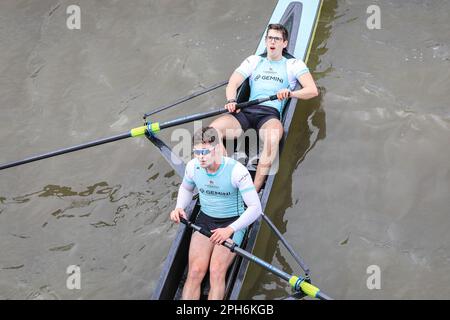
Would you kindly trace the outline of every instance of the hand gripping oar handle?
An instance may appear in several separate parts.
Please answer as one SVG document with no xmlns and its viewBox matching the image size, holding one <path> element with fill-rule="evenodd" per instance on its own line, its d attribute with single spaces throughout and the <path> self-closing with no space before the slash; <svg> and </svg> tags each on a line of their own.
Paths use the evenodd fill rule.
<svg viewBox="0 0 450 320">
<path fill-rule="evenodd" d="M 257 99 L 246 102 L 238 103 L 237 102 L 236 109 L 241 109 L 251 105 L 254 105 L 269 101 L 276 100 L 278 99 L 277 95 L 273 95 L 266 98 Z"/>
<path fill-rule="evenodd" d="M 211 231 L 200 227 L 201 226 L 196 225 L 190 221 L 185 219 L 181 217 L 180 220 L 182 223 L 204 235 L 209 238 L 212 236 L 212 232 Z M 231 252 L 235 252 L 236 244 L 234 243 L 226 242 L 226 241 L 222 243 L 222 245 L 228 248 Z"/>
<path fill-rule="evenodd" d="M 311 284 L 307 282 L 305 278 L 298 276 L 290 275 L 283 271 L 268 263 L 245 250 L 235 245 L 226 241 L 221 244 L 226 247 L 240 256 L 254 262 L 269 271 L 287 281 L 295 291 L 299 292 L 301 291 L 311 297 L 320 299 L 325 300 L 330 300 L 332 299 L 320 291 L 320 289 Z M 209 230 L 204 230 L 204 229 L 185 219 L 181 217 L 180 220 L 182 223 L 210 238 L 212 234 Z"/>
<path fill-rule="evenodd" d="M 154 122 L 156 123 L 147 122 L 147 133 L 152 134 L 159 132 L 160 130 L 179 125 L 186 123 L 204 119 L 212 117 L 229 112 L 228 110 L 222 107 L 222 108 L 213 111 L 191 115 L 180 118 L 173 120 L 161 123 Z M 236 109 L 243 109 L 250 106 L 260 104 L 269 101 L 278 99 L 276 95 L 273 95 L 266 98 L 256 99 L 246 102 L 236 104 Z"/>
<path fill-rule="evenodd" d="M 196 225 L 190 221 L 185 219 L 186 218 L 181 217 L 180 220 L 182 223 L 195 230 L 196 231 L 197 231 L 209 238 L 212 236 L 212 232 L 209 231 L 209 230 L 199 227 L 201 226 Z"/>
</svg>

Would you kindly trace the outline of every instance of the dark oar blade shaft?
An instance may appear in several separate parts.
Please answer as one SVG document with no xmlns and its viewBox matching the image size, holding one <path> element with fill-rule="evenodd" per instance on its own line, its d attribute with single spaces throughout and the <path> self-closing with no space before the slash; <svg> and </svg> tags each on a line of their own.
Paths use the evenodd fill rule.
<svg viewBox="0 0 450 320">
<path fill-rule="evenodd" d="M 162 155 L 180 177 L 183 178 L 185 171 L 185 163 L 175 154 L 174 154 L 173 150 L 169 147 L 160 139 L 156 136 L 154 135 L 146 134 L 147 138 L 159 149 Z"/>
<path fill-rule="evenodd" d="M 285 272 L 277 268 L 263 260 L 257 257 L 243 249 L 239 247 L 234 247 L 234 252 L 252 261 L 269 271 L 283 279 L 289 282 L 292 276 Z M 225 242 L 224 244 L 227 248 L 231 249 L 232 245 L 228 244 L 230 243 Z"/>
<path fill-rule="evenodd" d="M 172 127 L 191 122 L 211 117 L 228 112 L 226 109 L 219 109 L 221 110 L 210 111 L 212 112 L 200 113 L 184 117 L 169 121 L 161 123 L 160 126 L 161 131 L 163 129 Z"/>
<path fill-rule="evenodd" d="M 322 292 L 319 291 L 316 296 L 318 299 L 323 300 L 332 300 L 334 299 L 330 297 Z"/>
<path fill-rule="evenodd" d="M 204 113 L 200 113 L 184 117 L 169 121 L 161 123 L 159 126 L 161 130 L 167 128 L 171 127 L 176 126 L 190 122 L 199 120 L 223 114 L 228 112 L 228 110 L 224 108 Z M 259 104 L 271 100 L 277 99 L 276 94 L 267 98 L 259 99 L 237 104 L 235 109 L 240 109 L 245 108 L 249 106 Z"/>
<path fill-rule="evenodd" d="M 158 132 L 162 129 L 171 127 L 189 122 L 206 118 L 228 112 L 226 108 L 224 108 L 210 112 L 197 114 L 177 119 L 160 124 L 156 122 L 154 123 L 149 123 L 148 125 L 135 128 L 128 132 L 118 135 L 75 146 L 31 157 L 18 161 L 0 165 L 0 170 L 44 159 L 63 154 L 72 152 L 91 147 L 119 140 L 131 137 L 141 136 L 145 134 L 153 134 Z M 247 107 L 251 105 L 262 103 L 266 101 L 278 99 L 277 98 L 276 94 L 267 98 L 257 99 L 235 105 L 237 109 Z"/>
<path fill-rule="evenodd" d="M 257 257 L 245 250 L 227 242 L 221 244 L 237 254 L 255 263 L 276 275 L 289 282 L 293 288 L 297 291 L 302 291 L 308 295 L 312 297 L 326 300 L 330 300 L 331 298 L 324 294 L 320 292 L 318 288 L 307 282 L 303 278 L 291 275 L 279 269 L 272 265 Z M 208 237 L 211 237 L 212 233 L 208 230 L 202 228 L 183 218 L 180 218 L 181 222 Z"/>
<path fill-rule="evenodd" d="M 127 138 L 131 137 L 130 131 L 125 133 L 114 136 L 98 140 L 83 144 L 61 149 L 43 154 L 30 157 L 19 161 L 13 162 L 8 163 L 0 166 L 0 170 L 1 170 L 28 163 L 48 158 L 80 150 L 92 147 L 99 145 L 108 143 Z"/>
<path fill-rule="evenodd" d="M 198 92 L 196 92 L 192 94 L 178 100 L 168 105 L 165 105 L 155 110 L 145 114 L 143 117 L 145 119 L 149 116 L 165 110 L 180 104 L 194 98 L 207 93 L 225 85 L 229 82 L 227 81 L 223 81 L 223 82 L 215 84 Z"/>
<path fill-rule="evenodd" d="M 264 213 L 262 216 L 263 220 L 267 223 L 272 230 L 277 236 L 281 241 L 289 252 L 304 271 L 306 276 L 308 277 L 310 272 L 309 268 L 303 260 L 294 250 L 286 240 L 281 233 L 272 222 Z"/>
</svg>

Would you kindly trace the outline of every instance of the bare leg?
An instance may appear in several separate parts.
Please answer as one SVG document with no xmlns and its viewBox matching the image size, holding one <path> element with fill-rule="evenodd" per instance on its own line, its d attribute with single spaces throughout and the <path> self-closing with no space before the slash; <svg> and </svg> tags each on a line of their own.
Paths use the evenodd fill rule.
<svg viewBox="0 0 450 320">
<path fill-rule="evenodd" d="M 195 300 L 200 298 L 200 289 L 201 283 L 208 269 L 212 250 L 214 249 L 214 244 L 210 242 L 208 238 L 198 232 L 194 232 L 192 236 L 189 251 L 189 267 L 187 279 L 183 288 L 182 297 L 183 300 Z"/>
<path fill-rule="evenodd" d="M 229 139 L 233 139 L 239 137 L 243 132 L 239 122 L 236 118 L 228 114 L 220 117 L 214 120 L 210 125 L 210 126 L 215 128 L 218 132 L 220 136 L 220 141 L 222 142 L 224 138 Z M 223 143 L 221 143 L 223 155 L 227 157 L 227 152 Z"/>
<path fill-rule="evenodd" d="M 277 155 L 279 147 L 279 141 L 281 140 L 283 133 L 283 128 L 281 122 L 277 119 L 269 119 L 261 128 L 260 133 L 260 137 L 263 142 L 263 150 L 261 155 L 259 161 L 254 181 L 255 187 L 258 193 L 262 187 L 267 176 L 268 175 L 273 162 Z"/>
<path fill-rule="evenodd" d="M 209 300 L 221 300 L 224 298 L 225 290 L 225 279 L 228 268 L 235 257 L 235 253 L 230 252 L 226 247 L 217 244 L 214 248 L 211 258 L 210 269 L 210 289 L 208 297 Z"/>
</svg>

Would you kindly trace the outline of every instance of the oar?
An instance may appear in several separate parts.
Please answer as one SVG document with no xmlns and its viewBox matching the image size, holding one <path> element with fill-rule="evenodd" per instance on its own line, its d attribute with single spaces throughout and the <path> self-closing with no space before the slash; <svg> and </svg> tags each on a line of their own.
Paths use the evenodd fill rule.
<svg viewBox="0 0 450 320">
<path fill-rule="evenodd" d="M 298 255 L 287 241 L 269 218 L 263 213 L 262 212 L 262 217 L 263 219 L 277 236 L 281 241 L 289 252 L 304 271 L 305 273 L 305 279 L 309 280 L 309 276 L 310 270 L 309 268 L 300 256 Z"/>
<path fill-rule="evenodd" d="M 221 244 L 233 252 L 234 252 L 240 256 L 254 262 L 269 271 L 283 279 L 289 282 L 292 288 L 297 292 L 303 292 L 311 297 L 316 298 L 323 300 L 333 300 L 328 296 L 319 290 L 320 289 L 311 284 L 306 281 L 306 279 L 300 276 L 291 275 L 281 270 L 259 258 L 245 250 L 235 245 L 226 241 Z M 180 221 L 189 227 L 201 233 L 209 238 L 213 234 L 208 230 L 204 229 L 181 217 Z"/>
<path fill-rule="evenodd" d="M 34 156 L 21 160 L 0 165 L 0 170 L 52 157 L 88 148 L 95 146 L 112 142 L 132 137 L 142 136 L 146 134 L 154 134 L 164 129 L 190 122 L 207 118 L 226 113 L 229 111 L 222 107 L 217 110 L 183 117 L 173 120 L 161 123 L 157 122 L 153 123 L 149 122 L 144 126 L 134 128 L 127 132 L 117 135 L 70 147 L 61 149 L 43 154 Z M 236 109 L 241 109 L 253 105 L 262 103 L 271 100 L 276 100 L 278 96 L 274 95 L 269 97 L 236 104 Z"/>
<path fill-rule="evenodd" d="M 218 83 L 211 86 L 200 91 L 198 91 L 190 95 L 184 97 L 168 105 L 165 105 L 160 107 L 155 110 L 145 114 L 143 115 L 144 120 L 151 115 L 158 113 L 167 109 L 171 108 L 184 102 L 209 92 L 225 85 L 228 84 L 228 81 L 224 81 L 219 83 Z"/>
</svg>

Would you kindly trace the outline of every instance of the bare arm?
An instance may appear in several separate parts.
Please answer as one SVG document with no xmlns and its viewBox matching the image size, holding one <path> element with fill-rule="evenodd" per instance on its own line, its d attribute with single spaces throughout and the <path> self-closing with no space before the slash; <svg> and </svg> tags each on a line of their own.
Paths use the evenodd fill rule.
<svg viewBox="0 0 450 320">
<path fill-rule="evenodd" d="M 226 99 L 228 100 L 232 99 L 236 99 L 237 91 L 240 85 L 244 82 L 245 78 L 239 73 L 235 71 L 231 76 L 229 80 L 229 82 L 226 88 Z"/>
<path fill-rule="evenodd" d="M 291 96 L 296 98 L 298 99 L 307 100 L 317 96 L 318 94 L 318 90 L 311 74 L 309 72 L 300 76 L 298 79 L 302 87 L 302 89 L 294 91 L 291 92 Z"/>
<path fill-rule="evenodd" d="M 226 88 L 226 97 L 227 101 L 234 99 L 235 101 L 237 94 L 237 90 L 241 84 L 242 84 L 245 79 L 241 74 L 235 71 L 231 76 L 229 80 L 229 82 Z M 225 108 L 230 112 L 235 112 L 236 110 L 236 102 L 232 102 L 228 103 L 228 101 L 225 105 Z M 238 113 L 241 110 L 237 110 Z"/>
</svg>

